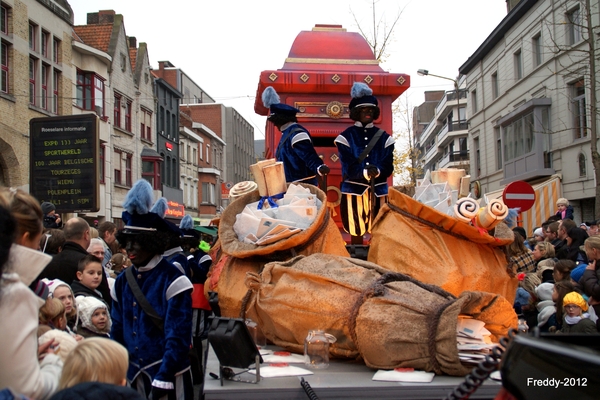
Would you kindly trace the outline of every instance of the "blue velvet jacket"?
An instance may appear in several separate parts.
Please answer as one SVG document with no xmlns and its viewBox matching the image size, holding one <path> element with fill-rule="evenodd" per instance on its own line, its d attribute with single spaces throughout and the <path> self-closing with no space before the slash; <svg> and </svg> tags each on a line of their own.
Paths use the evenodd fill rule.
<svg viewBox="0 0 600 400">
<path fill-rule="evenodd" d="M 310 135 L 306 129 L 297 123 L 292 123 L 282 126 L 282 137 L 276 151 L 276 159 L 283 162 L 286 178 L 286 182 L 290 183 L 295 182 L 300 182 L 317 185 L 317 168 L 323 164 L 323 160 L 318 156 L 313 146 Z"/>
<path fill-rule="evenodd" d="M 337 137 L 334 141 L 337 147 L 342 167 L 342 175 L 341 192 L 354 195 L 361 195 L 370 188 L 370 182 L 365 176 L 365 168 L 371 165 L 376 166 L 380 172 L 379 176 L 375 179 L 375 194 L 379 197 L 387 195 L 388 191 L 387 178 L 393 174 L 393 165 L 394 139 L 388 133 L 384 132 L 370 152 L 368 156 L 360 164 L 358 161 L 359 156 L 379 129 L 372 124 L 363 127 L 360 122 L 356 122 L 356 124 L 348 128 Z"/>
<path fill-rule="evenodd" d="M 138 285 L 154 309 L 164 320 L 164 328 L 162 332 L 143 311 L 131 291 L 124 272 L 118 276 L 111 292 L 113 300 L 111 337 L 126 347 L 129 353 L 130 364 L 127 376 L 131 382 L 141 373 L 147 374 L 153 382 L 159 382 L 158 387 L 165 387 L 164 383 L 173 384 L 175 376 L 189 368 L 189 352 L 192 333 L 191 282 L 177 268 L 170 264 L 158 254 L 146 266 L 138 268 L 133 266 Z"/>
</svg>

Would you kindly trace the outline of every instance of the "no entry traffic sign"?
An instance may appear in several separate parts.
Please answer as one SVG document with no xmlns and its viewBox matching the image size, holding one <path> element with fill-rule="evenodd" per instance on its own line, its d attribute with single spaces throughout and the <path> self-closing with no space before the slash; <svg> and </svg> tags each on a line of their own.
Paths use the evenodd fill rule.
<svg viewBox="0 0 600 400">
<path fill-rule="evenodd" d="M 502 198 L 505 204 L 510 208 L 520 208 L 521 213 L 528 210 L 535 204 L 536 196 L 535 192 L 531 185 L 523 181 L 516 181 L 507 185 L 503 192 Z"/>
</svg>

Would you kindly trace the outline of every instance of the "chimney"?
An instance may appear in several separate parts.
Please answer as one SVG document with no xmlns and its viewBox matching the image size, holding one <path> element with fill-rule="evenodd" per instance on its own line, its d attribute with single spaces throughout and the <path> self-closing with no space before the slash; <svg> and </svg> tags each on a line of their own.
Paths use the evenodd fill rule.
<svg viewBox="0 0 600 400">
<path fill-rule="evenodd" d="M 129 43 L 129 48 L 137 49 L 137 42 L 136 37 L 128 37 Z"/>
<path fill-rule="evenodd" d="M 98 24 L 99 20 L 99 13 L 97 12 L 93 12 L 95 13 L 88 13 L 87 16 L 87 24 L 89 25 L 93 25 Z"/>
<path fill-rule="evenodd" d="M 102 24 L 112 24 L 114 21 L 115 11 L 113 10 L 103 10 L 99 11 L 99 23 Z"/>
</svg>

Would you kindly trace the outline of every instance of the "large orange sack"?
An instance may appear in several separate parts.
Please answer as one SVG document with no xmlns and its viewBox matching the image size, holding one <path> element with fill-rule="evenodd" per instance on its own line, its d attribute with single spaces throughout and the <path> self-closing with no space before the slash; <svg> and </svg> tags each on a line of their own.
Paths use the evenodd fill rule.
<svg viewBox="0 0 600 400">
<path fill-rule="evenodd" d="M 505 254 L 500 247 L 512 243 L 514 236 L 504 223 L 497 226 L 495 236 L 427 206 L 391 187 L 389 191 L 388 203 L 381 208 L 372 228 L 372 240 L 368 255 L 368 260 L 390 270 L 409 275 L 422 282 L 438 286 L 458 297 L 464 291 L 480 291 L 500 294 L 512 303 L 515 297 L 518 281 L 507 273 L 507 262 Z"/>
<path fill-rule="evenodd" d="M 471 316 L 484 322 L 494 341 L 507 334 L 509 328 L 516 327 L 517 319 L 512 305 L 498 294 L 468 291 L 461 294 L 458 298 L 438 287 L 421 283 L 404 274 L 394 273 L 367 261 L 324 254 L 315 254 L 306 257 L 300 256 L 284 262 L 268 262 L 261 274 L 249 273 L 245 282 L 252 292 L 246 305 L 246 315 L 257 321 L 268 340 L 291 351 L 302 353 L 304 340 L 309 330 L 322 329 L 336 337 L 337 341 L 330 346 L 331 356 L 355 358 L 360 355 L 369 367 L 384 369 L 407 367 L 451 375 L 466 375 L 473 367 L 462 365 L 458 356 L 456 331 L 459 314 Z"/>
<path fill-rule="evenodd" d="M 244 208 L 248 204 L 258 201 L 260 197 L 258 191 L 251 192 L 238 198 L 229 205 L 222 214 L 219 224 L 219 239 L 218 244 L 220 248 L 217 258 L 211 267 L 205 285 L 205 295 L 210 291 L 218 292 L 221 315 L 225 317 L 239 317 L 242 307 L 242 303 L 248 291 L 244 281 L 247 272 L 259 272 L 265 264 L 271 261 L 283 261 L 299 255 L 307 255 L 315 253 L 322 253 L 348 256 L 345 243 L 326 206 L 326 194 L 315 186 L 306 184 L 299 184 L 312 192 L 323 203 L 315 219 L 309 228 L 286 239 L 267 245 L 262 246 L 240 242 L 233 228 L 237 216 Z"/>
</svg>

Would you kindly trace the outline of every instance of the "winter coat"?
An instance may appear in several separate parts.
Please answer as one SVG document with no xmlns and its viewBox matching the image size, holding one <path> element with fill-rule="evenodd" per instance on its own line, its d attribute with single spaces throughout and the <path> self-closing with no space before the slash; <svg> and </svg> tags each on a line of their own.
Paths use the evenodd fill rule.
<svg viewBox="0 0 600 400">
<path fill-rule="evenodd" d="M 59 356 L 54 354 L 47 354 L 41 363 L 38 360 L 38 340 L 37 336 L 38 322 L 38 311 L 44 302 L 38 297 L 24 284 L 20 280 L 16 273 L 4 273 L 0 282 L 1 287 L 0 310 L 0 317 L 3 335 L 6 339 L 0 348 L 0 388 L 9 387 L 18 393 L 39 400 L 46 400 L 56 391 L 62 369 L 62 362 Z"/>
<path fill-rule="evenodd" d="M 600 269 L 596 267 L 596 270 L 585 270 L 582 276 L 579 281 L 579 285 L 582 287 L 583 291 L 587 296 L 592 297 L 596 300 L 600 300 Z"/>
<path fill-rule="evenodd" d="M 568 324 L 563 317 L 563 324 L 561 330 L 556 333 L 569 334 L 583 334 L 598 333 L 596 325 L 591 319 L 587 318 L 583 318 L 577 323 L 572 325 Z"/>
</svg>

